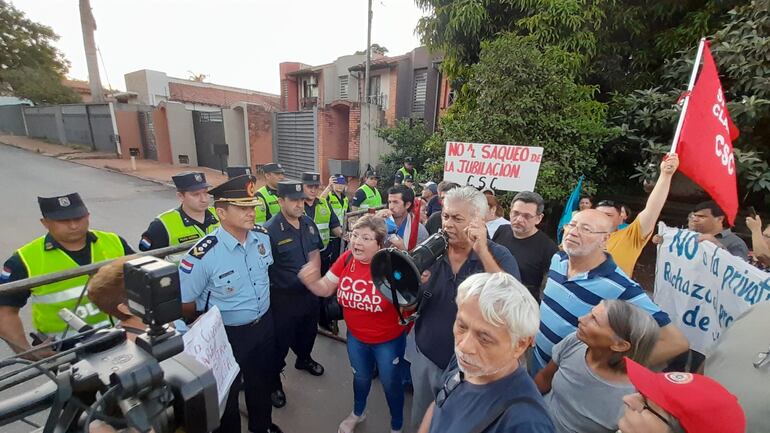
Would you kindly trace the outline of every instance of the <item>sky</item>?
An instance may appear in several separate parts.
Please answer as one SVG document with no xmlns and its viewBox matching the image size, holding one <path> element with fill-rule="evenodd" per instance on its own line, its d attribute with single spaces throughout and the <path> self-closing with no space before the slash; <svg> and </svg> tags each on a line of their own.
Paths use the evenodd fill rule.
<svg viewBox="0 0 770 433">
<path fill-rule="evenodd" d="M 124 74 L 141 69 L 151 69 L 166 72 L 169 76 L 188 78 L 193 74 L 205 74 L 207 82 L 279 94 L 279 62 L 294 61 L 312 65 L 329 63 L 338 57 L 365 49 L 367 0 L 90 0 L 97 27 L 95 38 L 101 57 L 99 64 L 103 87 L 125 90 Z M 84 80 L 88 79 L 80 22 L 78 0 L 11 0 L 12 4 L 34 21 L 51 27 L 61 38 L 54 44 L 71 63 L 68 77 Z M 410 0 L 373 0 L 372 43 L 377 43 L 389 50 L 388 55 L 404 54 L 420 45 L 419 38 L 414 32 L 418 19 L 425 13 Z"/>
</svg>

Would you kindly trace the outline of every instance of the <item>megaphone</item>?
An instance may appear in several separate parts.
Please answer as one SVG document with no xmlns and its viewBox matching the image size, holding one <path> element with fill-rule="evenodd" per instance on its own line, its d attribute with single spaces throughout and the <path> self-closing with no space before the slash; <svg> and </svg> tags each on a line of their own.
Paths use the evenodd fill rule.
<svg viewBox="0 0 770 433">
<path fill-rule="evenodd" d="M 372 280 L 378 291 L 396 307 L 401 323 L 405 322 L 401 314 L 401 308 L 417 306 L 423 297 L 423 290 L 421 286 L 421 274 L 445 255 L 448 247 L 448 238 L 444 231 L 440 230 L 416 246 L 413 250 L 406 252 L 393 247 L 380 250 L 373 257 L 371 261 L 371 268 Z"/>
</svg>

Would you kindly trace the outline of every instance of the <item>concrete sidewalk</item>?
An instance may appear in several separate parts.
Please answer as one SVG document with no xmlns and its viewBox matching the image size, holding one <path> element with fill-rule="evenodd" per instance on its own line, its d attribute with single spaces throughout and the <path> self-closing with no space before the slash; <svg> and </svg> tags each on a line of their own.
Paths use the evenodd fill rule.
<svg viewBox="0 0 770 433">
<path fill-rule="evenodd" d="M 173 187 L 172 176 L 181 172 L 193 170 L 205 173 L 208 182 L 212 185 L 217 185 L 227 180 L 227 176 L 216 170 L 205 167 L 184 167 L 161 163 L 151 160 L 137 159 L 136 164 L 136 171 L 132 170 L 130 159 L 119 159 L 115 153 L 94 152 L 84 146 L 76 145 L 68 146 L 50 143 L 42 140 L 22 136 L 6 135 L 0 135 L 0 144 L 6 145 L 52 157 L 96 168 L 104 169 L 122 173 L 134 177 Z"/>
</svg>

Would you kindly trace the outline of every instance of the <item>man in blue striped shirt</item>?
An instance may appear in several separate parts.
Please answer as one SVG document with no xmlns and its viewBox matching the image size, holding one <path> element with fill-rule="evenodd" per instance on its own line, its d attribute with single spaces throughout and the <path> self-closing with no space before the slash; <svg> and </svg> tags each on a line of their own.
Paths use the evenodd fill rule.
<svg viewBox="0 0 770 433">
<path fill-rule="evenodd" d="M 534 374 L 541 369 L 550 361 L 552 348 L 565 337 L 577 329 L 578 318 L 586 314 L 601 301 L 607 299 L 620 299 L 631 303 L 649 312 L 661 327 L 660 337 L 651 357 L 652 365 L 661 364 L 688 349 L 687 339 L 671 321 L 668 315 L 659 308 L 639 285 L 628 277 L 616 264 L 610 255 L 605 252 L 606 242 L 612 227 L 612 221 L 604 214 L 592 208 L 576 214 L 565 228 L 563 245 L 564 251 L 553 256 L 541 305 L 541 319 L 540 328 L 535 340 L 536 344 L 530 373 Z"/>
</svg>

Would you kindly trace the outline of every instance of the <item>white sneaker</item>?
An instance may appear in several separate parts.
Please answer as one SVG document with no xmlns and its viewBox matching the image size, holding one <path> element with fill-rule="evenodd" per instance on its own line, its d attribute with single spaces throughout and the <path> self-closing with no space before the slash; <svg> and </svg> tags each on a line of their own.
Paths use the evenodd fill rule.
<svg viewBox="0 0 770 433">
<path fill-rule="evenodd" d="M 338 429 L 338 433 L 353 433 L 354 429 L 355 429 L 356 425 L 362 422 L 366 419 L 366 413 L 364 412 L 360 417 L 352 413 L 341 422 Z"/>
</svg>

